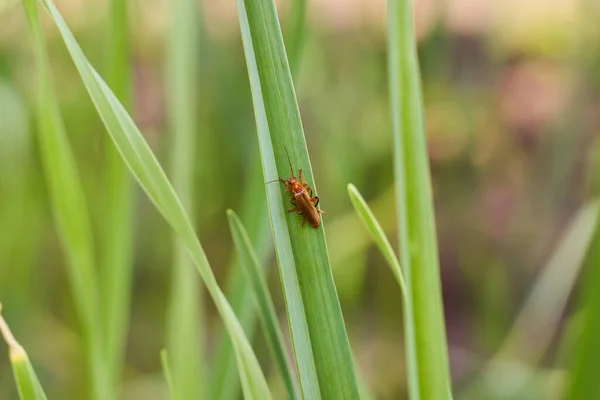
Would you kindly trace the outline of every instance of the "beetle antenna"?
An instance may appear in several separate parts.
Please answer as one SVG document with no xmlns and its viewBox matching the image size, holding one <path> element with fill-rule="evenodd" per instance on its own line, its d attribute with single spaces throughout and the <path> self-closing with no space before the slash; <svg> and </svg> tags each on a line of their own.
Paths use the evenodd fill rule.
<svg viewBox="0 0 600 400">
<path fill-rule="evenodd" d="M 265 183 L 265 184 L 274 183 L 272 182 L 277 182 L 280 180 L 278 179 L 274 179 L 276 180 L 272 180 Z"/>
<path fill-rule="evenodd" d="M 284 145 L 283 144 L 284 149 L 286 152 L 291 172 L 291 176 L 294 177 L 294 173 L 293 168 L 291 162 L 290 156 L 286 146 Z"/>
</svg>

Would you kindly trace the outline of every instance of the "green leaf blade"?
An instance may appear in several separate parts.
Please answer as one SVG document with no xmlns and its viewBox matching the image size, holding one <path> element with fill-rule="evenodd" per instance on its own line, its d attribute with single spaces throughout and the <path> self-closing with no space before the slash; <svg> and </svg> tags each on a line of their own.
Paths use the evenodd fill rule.
<svg viewBox="0 0 600 400">
<path fill-rule="evenodd" d="M 171 396 L 171 400 L 180 400 L 179 392 L 176 385 L 175 385 L 169 361 L 168 352 L 166 349 L 160 351 L 161 363 L 169 391 Z"/>
<path fill-rule="evenodd" d="M 394 135 L 394 165 L 397 195 L 398 225 L 401 259 L 406 281 L 405 323 L 407 350 L 407 365 L 410 399 L 450 399 L 451 387 L 441 289 L 437 243 L 427 149 L 423 118 L 421 85 L 412 18 L 412 2 L 408 0 L 388 0 L 388 53 L 390 100 Z"/>
<path fill-rule="evenodd" d="M 257 359 L 230 305 L 219 287 L 200 243 L 181 203 L 155 156 L 141 134 L 124 108 L 103 80 L 89 63 L 53 2 L 49 0 L 40 0 L 49 12 L 61 35 L 89 94 L 114 143 L 126 164 L 159 211 L 174 230 L 179 234 L 200 274 L 232 339 L 238 360 L 238 370 L 244 383 L 245 396 L 249 399 L 271 399 L 271 394 Z"/>
<path fill-rule="evenodd" d="M 103 143 L 104 161 L 102 219 L 99 266 L 100 270 L 102 302 L 104 319 L 103 324 L 106 347 L 107 362 L 112 386 L 117 388 L 123 366 L 124 358 L 124 344 L 128 328 L 129 313 L 131 296 L 131 283 L 133 268 L 133 183 L 124 163 L 109 137 L 104 137 Z M 107 35 L 108 82 L 116 96 L 125 104 L 130 104 L 132 83 L 130 73 L 127 0 L 110 0 L 110 20 Z"/>
<path fill-rule="evenodd" d="M 2 315 L 0 314 L 0 333 L 9 347 L 9 356 L 15 380 L 21 400 L 46 400 L 47 398 L 25 350 L 16 340 Z M 0 312 L 1 314 L 2 307 L 0 303 Z"/>
<path fill-rule="evenodd" d="M 571 400 L 590 398 L 596 398 L 600 392 L 597 370 L 600 353 L 600 342 L 598 338 L 600 334 L 600 292 L 598 288 L 600 284 L 600 224 L 596 224 L 596 228 L 586 258 L 586 266 L 585 277 L 579 300 L 582 305 L 582 328 L 577 340 L 571 362 L 568 381 L 564 398 Z"/>
<path fill-rule="evenodd" d="M 102 319 L 102 315 L 98 297 L 94 250 L 90 221 L 84 194 L 74 158 L 57 104 L 49 73 L 50 69 L 45 39 L 43 34 L 35 0 L 23 0 L 23 4 L 34 42 L 38 84 L 37 113 L 39 128 L 39 143 L 44 175 L 49 191 L 53 215 L 63 249 L 68 259 L 67 269 L 76 309 L 84 331 L 86 346 L 88 369 L 92 386 L 92 396 L 97 399 L 110 398 L 114 388 L 110 381 L 110 371 L 105 357 Z"/>
<path fill-rule="evenodd" d="M 246 231 L 237 215 L 231 210 L 227 211 L 230 228 L 241 265 L 252 289 L 252 293 L 257 306 L 259 319 L 261 320 L 267 341 L 274 356 L 277 368 L 282 378 L 287 391 L 288 399 L 295 399 L 299 398 L 292 373 L 285 352 L 285 347 L 282 334 L 278 324 L 275 308 L 269 292 L 256 256 L 252 248 Z"/>
<path fill-rule="evenodd" d="M 177 0 L 172 3 L 171 12 L 171 23 L 166 51 L 167 55 L 165 70 L 168 124 L 170 131 L 170 175 L 175 189 L 188 215 L 192 217 L 196 214 L 194 194 L 194 176 L 196 164 L 196 137 L 198 130 L 197 112 L 198 108 L 199 59 L 198 55 L 199 43 L 200 19 L 196 2 L 189 0 Z M 175 384 L 183 398 L 198 399 L 206 398 L 208 391 L 204 368 L 203 329 L 203 309 L 202 292 L 186 248 L 177 235 L 173 234 L 173 253 L 172 260 L 173 268 L 169 306 L 167 314 L 167 343 Z"/>
<path fill-rule="evenodd" d="M 390 267 L 400 287 L 403 296 L 406 297 L 405 288 L 405 284 L 400 265 L 391 245 L 378 221 L 360 193 L 354 185 L 348 184 L 348 192 L 354 209 L 365 226 Z"/>
<path fill-rule="evenodd" d="M 347 337 L 341 311 L 334 284 L 322 225 L 317 229 L 302 226 L 298 215 L 285 214 L 289 198 L 285 196 L 280 184 L 267 184 L 266 189 L 276 250 L 286 301 L 295 354 L 303 396 L 307 398 L 358 398 L 358 390 Z M 315 190 L 314 181 L 293 86 L 275 7 L 271 0 L 248 1 L 237 0 L 238 12 L 251 86 L 265 181 L 270 181 L 291 174 L 285 149 L 289 149 L 292 166 L 303 169 L 304 177 Z"/>
</svg>

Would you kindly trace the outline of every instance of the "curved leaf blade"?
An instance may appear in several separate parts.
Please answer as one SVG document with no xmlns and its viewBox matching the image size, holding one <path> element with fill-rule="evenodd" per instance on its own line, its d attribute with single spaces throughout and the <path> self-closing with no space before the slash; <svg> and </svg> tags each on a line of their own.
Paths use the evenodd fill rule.
<svg viewBox="0 0 600 400">
<path fill-rule="evenodd" d="M 391 245 L 378 221 L 360 193 L 353 184 L 348 184 L 348 191 L 353 207 L 361 220 L 369 232 L 374 241 L 390 267 L 400 287 L 403 296 L 406 296 L 405 289 L 405 284 L 400 265 Z"/>
<path fill-rule="evenodd" d="M 288 399 L 295 399 L 299 398 L 292 373 L 285 352 L 285 347 L 282 334 L 280 330 L 274 305 L 269 292 L 256 256 L 251 246 L 250 241 L 245 229 L 237 215 L 231 210 L 227 210 L 230 228 L 241 265 L 251 288 L 253 297 L 257 307 L 259 318 L 263 326 L 267 342 L 275 358 L 275 362 L 278 370 L 282 378 L 287 391 Z"/>
<path fill-rule="evenodd" d="M 15 379 L 21 400 L 46 400 L 47 398 L 34 370 L 31 364 L 27 354 L 21 345 L 17 342 L 2 315 L 0 314 L 0 332 L 9 347 L 9 355 Z M 0 303 L 0 312 L 2 307 Z"/>
<path fill-rule="evenodd" d="M 179 235 L 191 256 L 224 322 L 233 342 L 238 362 L 238 369 L 243 382 L 246 399 L 271 399 L 271 394 L 257 359 L 227 300 L 219 287 L 203 250 L 183 207 L 156 158 L 131 118 L 100 76 L 89 63 L 60 14 L 51 0 L 39 0 L 46 8 L 59 30 L 74 63 L 97 110 L 121 156 L 136 179 L 168 223 Z"/>
</svg>

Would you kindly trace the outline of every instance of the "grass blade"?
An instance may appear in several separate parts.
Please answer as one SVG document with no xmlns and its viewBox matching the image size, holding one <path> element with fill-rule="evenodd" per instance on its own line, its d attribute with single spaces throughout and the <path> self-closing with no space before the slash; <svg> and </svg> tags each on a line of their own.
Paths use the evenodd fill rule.
<svg viewBox="0 0 600 400">
<path fill-rule="evenodd" d="M 37 112 L 39 128 L 39 142 L 45 176 L 50 194 L 54 218 L 63 247 L 68 259 L 68 272 L 76 308 L 83 327 L 92 386 L 93 397 L 97 399 L 106 399 L 111 397 L 112 390 L 105 356 L 101 314 L 98 297 L 92 234 L 86 205 L 75 162 L 57 105 L 54 93 L 50 83 L 48 55 L 35 0 L 24 0 L 23 4 L 34 40 L 38 86 Z"/>
<path fill-rule="evenodd" d="M 348 184 L 348 191 L 353 207 L 372 237 L 391 269 L 401 289 L 403 297 L 406 297 L 405 284 L 400 265 L 391 245 L 382 228 L 364 199 L 354 185 Z"/>
<path fill-rule="evenodd" d="M 106 353 L 112 388 L 116 387 L 121 374 L 124 355 L 124 345 L 128 324 L 131 293 L 131 284 L 133 264 L 132 259 L 132 213 L 133 185 L 125 165 L 108 136 L 103 142 L 104 160 L 104 197 L 102 213 L 102 220 L 100 262 L 100 276 L 102 280 L 102 294 L 104 310 L 104 332 L 106 344 Z M 130 104 L 131 79 L 129 57 L 127 0 L 111 0 L 108 37 L 108 84 L 122 103 Z"/>
<path fill-rule="evenodd" d="M 9 355 L 19 393 L 21 400 L 46 400 L 47 398 L 30 362 L 27 354 L 21 345 L 17 342 L 1 314 L 2 307 L 0 303 L 0 333 L 9 347 Z"/>
<path fill-rule="evenodd" d="M 169 362 L 168 354 L 167 350 L 163 349 L 160 354 L 161 358 L 161 363 L 164 373 L 165 377 L 171 396 L 171 400 L 178 400 L 180 399 L 178 390 L 174 383 Z"/>
<path fill-rule="evenodd" d="M 53 2 L 49 0 L 40 0 L 57 26 L 69 53 L 100 116 L 127 166 L 159 211 L 185 244 L 222 318 L 233 342 L 245 397 L 249 399 L 270 399 L 271 395 L 257 359 L 227 300 L 218 285 L 205 254 L 183 207 L 156 158 L 131 118 L 103 80 L 89 63 Z"/>
<path fill-rule="evenodd" d="M 322 226 L 316 229 L 302 227 L 296 215 L 286 215 L 283 192 L 279 184 L 267 184 L 266 189 L 276 250 L 285 297 L 301 388 L 304 399 L 336 398 L 353 399 L 359 397 L 350 350 L 338 299 L 333 280 Z M 284 147 L 289 148 L 292 164 L 303 169 L 304 175 L 314 188 L 314 180 L 307 151 L 298 108 L 275 7 L 272 0 L 238 1 L 237 8 L 251 86 L 265 181 L 289 174 L 289 166 Z"/>
<path fill-rule="evenodd" d="M 245 222 L 250 239 L 258 257 L 259 264 L 266 268 L 271 264 L 267 262 L 271 253 L 272 243 L 270 232 L 270 224 L 267 216 L 266 199 L 262 184 L 263 180 L 260 162 L 257 156 L 243 195 L 241 220 Z M 234 352 L 230 340 L 224 335 L 219 333 L 215 356 L 212 371 L 210 399 L 234 400 L 239 398 L 240 382 L 236 372 L 236 362 Z M 256 309 L 252 296 L 252 289 L 248 283 L 243 270 L 237 257 L 232 257 L 229 263 L 229 273 L 225 292 L 244 331 L 249 338 L 253 338 L 256 325 Z"/>
<path fill-rule="evenodd" d="M 594 236 L 586 258 L 586 268 L 581 295 L 580 302 L 583 306 L 582 323 L 582 329 L 575 346 L 574 354 L 571 361 L 571 367 L 564 399 L 577 400 L 575 399 L 597 398 L 600 390 L 597 371 L 600 354 L 600 343 L 598 339 L 600 335 L 600 293 L 598 289 L 600 285 L 600 224 L 596 224 Z"/>
<path fill-rule="evenodd" d="M 246 278 L 250 283 L 252 294 L 258 310 L 258 315 L 263 327 L 268 345 L 273 353 L 276 365 L 284 383 L 288 395 L 288 399 L 295 399 L 299 398 L 292 371 L 286 357 L 284 341 L 280 330 L 274 305 L 270 295 L 255 253 L 254 252 L 247 234 L 237 215 L 231 210 L 227 211 L 230 228 L 236 249 Z"/>
<path fill-rule="evenodd" d="M 559 245 L 548 261 L 532 289 L 513 326 L 495 358 L 506 359 L 518 359 L 525 363 L 535 364 L 540 360 L 549 346 L 558 327 L 563 313 L 582 266 L 587 251 L 590 246 L 600 213 L 600 202 L 596 201 L 581 208 L 570 222 Z"/>
<path fill-rule="evenodd" d="M 290 13 L 291 17 L 291 22 L 289 32 L 285 37 L 286 41 L 287 56 L 288 56 L 291 73 L 294 80 L 298 75 L 298 71 L 300 67 L 300 63 L 302 56 L 302 52 L 304 45 L 306 33 L 306 18 L 307 0 L 294 0 Z"/>
<path fill-rule="evenodd" d="M 510 372 L 517 366 L 525 371 L 522 367 L 537 364 L 547 351 L 558 328 L 570 295 L 578 277 L 598 223 L 600 212 L 600 203 L 596 201 L 582 207 L 571 220 L 558 246 L 542 270 L 505 340 L 478 378 L 461 393 L 461 398 L 470 399 L 479 399 L 483 394 L 497 391 L 499 376 L 516 376 Z M 518 393 L 528 385 L 527 374 L 523 373 L 520 378 L 513 381 L 507 379 L 503 380 L 502 388 L 505 393 Z M 529 375 L 533 375 L 535 371 L 532 370 Z"/>
<path fill-rule="evenodd" d="M 196 117 L 198 108 L 198 82 L 199 20 L 196 2 L 192 0 L 176 0 L 172 6 L 171 26 L 167 48 L 166 80 L 167 84 L 167 101 L 171 143 L 171 178 L 175 189 L 189 216 L 195 216 L 193 192 L 193 186 L 195 166 L 196 135 L 198 130 Z M 202 297 L 198 280 L 192 267 L 192 262 L 184 244 L 174 233 L 173 242 L 173 268 L 167 330 L 167 347 L 172 361 L 173 379 L 183 398 L 196 399 L 205 398 L 206 381 L 202 366 L 203 362 Z"/>
<path fill-rule="evenodd" d="M 440 279 L 437 243 L 422 105 L 421 85 L 412 18 L 412 2 L 408 0 L 388 0 L 388 54 L 390 97 L 394 143 L 394 164 L 397 196 L 398 224 L 401 260 L 406 280 L 405 325 L 407 349 L 407 367 L 410 399 L 449 399 L 451 389 Z"/>
<path fill-rule="evenodd" d="M 265 206 L 266 202 L 265 192 L 262 187 L 262 170 L 259 162 L 252 168 L 251 177 L 246 186 L 243 197 L 244 208 L 241 213 L 241 220 L 246 221 L 245 226 L 253 245 L 257 250 L 259 265 L 268 266 L 267 258 L 270 253 L 268 246 L 270 242 L 270 225 L 267 218 L 262 218 L 267 211 Z M 231 273 L 226 290 L 227 296 L 244 330 L 250 338 L 253 334 L 256 320 L 254 316 L 255 308 L 251 299 L 252 295 L 251 290 L 236 259 L 229 263 Z M 234 399 L 239 390 L 239 381 L 234 371 L 235 360 L 233 356 L 233 351 L 228 341 L 222 340 L 216 346 L 217 350 L 212 387 L 211 398 L 226 400 Z M 302 51 L 306 27 L 306 0 L 295 0 L 291 13 L 292 23 L 286 39 L 292 77 L 296 77 L 302 57 Z"/>
</svg>

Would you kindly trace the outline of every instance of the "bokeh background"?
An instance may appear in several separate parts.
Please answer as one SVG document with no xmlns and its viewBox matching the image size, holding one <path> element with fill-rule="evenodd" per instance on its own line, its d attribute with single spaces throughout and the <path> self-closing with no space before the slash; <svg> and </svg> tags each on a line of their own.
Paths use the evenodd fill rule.
<svg viewBox="0 0 600 400">
<path fill-rule="evenodd" d="M 468 386 L 502 342 L 537 277 L 556 248 L 568 222 L 578 208 L 597 194 L 600 168 L 600 8 L 594 0 L 416 0 L 415 11 L 438 234 L 449 350 L 455 392 Z M 306 34 L 295 84 L 322 209 L 334 274 L 353 351 L 375 399 L 405 398 L 400 293 L 391 273 L 353 211 L 345 187 L 352 181 L 368 200 L 395 247 L 397 242 L 393 191 L 392 140 L 387 85 L 385 0 L 309 0 Z M 66 273 L 65 259 L 54 228 L 35 135 L 33 62 L 30 37 L 19 1 L 0 0 L 0 299 L 5 317 L 32 359 L 51 399 L 78 399 L 85 388 L 79 328 Z M 249 87 L 234 1 L 201 1 L 202 16 L 199 93 L 196 186 L 198 233 L 221 285 L 226 286 L 233 251 L 225 209 L 244 210 L 243 192 L 250 184 L 260 188 L 258 149 Z M 165 315 L 169 296 L 171 252 L 170 230 L 136 185 L 133 292 L 122 398 L 167 398 L 158 353 L 165 344 Z M 131 54 L 133 97 L 130 113 L 165 166 L 169 136 L 165 114 L 165 40 L 170 8 L 167 0 L 130 2 Z M 103 127 L 52 23 L 47 30 L 55 86 L 96 229 L 102 220 L 101 185 Z M 102 72 L 106 65 L 108 8 L 105 0 L 59 0 L 55 1 L 91 62 Z M 535 367 L 546 370 L 560 366 L 561 336 L 577 302 L 572 301 L 560 321 L 549 349 Z M 5 347 L 0 345 L 0 399 L 13 399 L 16 395 Z M 288 326 L 274 256 L 269 256 L 268 280 L 284 327 Z M 209 358 L 222 323 L 207 299 L 207 347 Z M 266 371 L 272 371 L 267 347 L 258 333 L 253 342 Z M 290 1 L 277 2 L 284 34 L 289 24 Z M 552 398 L 547 391 L 533 391 L 526 398 Z M 541 387 L 562 381 L 560 375 L 550 375 Z"/>
</svg>

